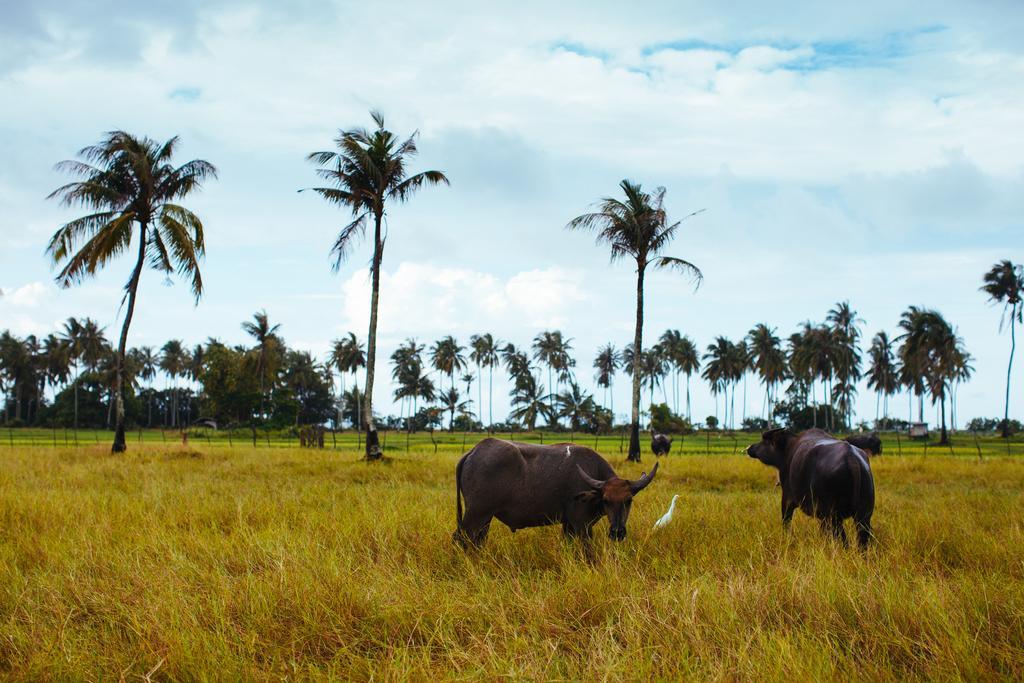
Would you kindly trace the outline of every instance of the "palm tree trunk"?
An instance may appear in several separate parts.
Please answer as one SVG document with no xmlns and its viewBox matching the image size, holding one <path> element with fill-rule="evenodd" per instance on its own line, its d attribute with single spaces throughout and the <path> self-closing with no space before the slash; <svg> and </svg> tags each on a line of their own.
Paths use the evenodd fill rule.
<svg viewBox="0 0 1024 683">
<path fill-rule="evenodd" d="M 940 444 L 944 445 L 948 444 L 948 435 L 946 422 L 945 399 L 945 391 L 943 391 L 940 397 L 941 427 L 941 435 Z"/>
<path fill-rule="evenodd" d="M 1010 323 L 1011 335 L 1011 352 L 1008 363 L 1007 378 L 1004 409 L 1004 420 L 1002 426 L 1002 438 L 1009 438 L 1009 432 L 1008 411 L 1010 392 L 1010 384 L 1012 369 L 1013 359 L 1015 351 L 1015 326 L 1016 308 L 1018 304 L 1014 303 L 1011 309 Z"/>
<path fill-rule="evenodd" d="M 74 395 L 74 428 L 77 432 L 78 426 L 78 411 L 79 379 L 80 373 L 78 361 L 76 359 L 75 366 Z"/>
<path fill-rule="evenodd" d="M 642 346 L 644 271 L 646 265 L 638 260 L 636 299 L 636 315 L 634 341 L 634 355 L 632 384 L 630 440 L 627 459 L 636 462 L 640 462 L 639 417 L 641 368 L 640 357 Z"/>
<path fill-rule="evenodd" d="M 687 373 L 686 378 L 686 395 L 687 415 L 687 419 L 692 423 L 691 405 L 690 390 L 690 373 Z"/>
<path fill-rule="evenodd" d="M 366 427 L 366 439 L 365 454 L 367 460 L 376 460 L 381 458 L 381 451 L 379 445 L 377 433 L 373 420 L 373 411 L 372 407 L 375 372 L 375 363 L 380 282 L 380 269 L 382 257 L 383 244 L 381 240 L 381 231 L 382 213 L 375 213 L 374 251 L 372 266 L 372 282 L 370 318 L 367 345 L 365 404 L 364 418 Z"/>
<path fill-rule="evenodd" d="M 488 430 L 489 432 L 494 423 L 493 418 L 493 363 L 489 363 L 489 420 Z"/>
<path fill-rule="evenodd" d="M 126 348 L 129 329 L 133 317 L 139 280 L 144 263 L 147 233 L 147 226 L 146 222 L 140 222 L 139 249 L 137 262 L 128 285 L 128 305 L 119 341 L 117 354 L 114 391 L 115 395 L 115 435 L 112 447 L 112 453 L 126 452 L 125 425 L 125 414 L 123 394 L 123 379 Z"/>
</svg>

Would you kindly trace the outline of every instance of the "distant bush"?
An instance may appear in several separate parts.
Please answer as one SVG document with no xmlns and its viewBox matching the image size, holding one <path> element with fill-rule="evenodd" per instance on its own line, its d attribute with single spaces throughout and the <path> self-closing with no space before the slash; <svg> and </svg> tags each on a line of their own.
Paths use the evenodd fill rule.
<svg viewBox="0 0 1024 683">
<path fill-rule="evenodd" d="M 742 431 L 753 432 L 761 432 L 766 431 L 769 427 L 768 421 L 759 417 L 747 417 L 743 422 L 741 427 Z"/>
<path fill-rule="evenodd" d="M 1001 418 L 974 418 L 966 425 L 969 431 L 980 433 L 988 433 L 1001 432 L 1003 421 Z M 1022 429 L 1021 422 L 1015 419 L 1008 420 L 1009 434 L 1014 434 L 1019 433 Z"/>
</svg>

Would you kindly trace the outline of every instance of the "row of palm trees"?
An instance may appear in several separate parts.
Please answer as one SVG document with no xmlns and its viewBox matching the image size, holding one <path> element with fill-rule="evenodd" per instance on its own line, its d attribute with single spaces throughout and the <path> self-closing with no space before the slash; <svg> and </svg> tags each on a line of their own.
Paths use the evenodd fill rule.
<svg viewBox="0 0 1024 683">
<path fill-rule="evenodd" d="M 135 248 L 134 264 L 125 287 L 126 306 L 115 354 L 112 386 L 115 423 L 114 452 L 125 451 L 124 385 L 128 335 L 136 304 L 139 280 L 147 266 L 168 276 L 176 272 L 190 283 L 196 303 L 204 292 L 199 263 L 205 253 L 204 227 L 200 218 L 179 203 L 217 173 L 212 164 L 196 159 L 177 166 L 171 163 L 179 138 L 162 143 L 116 130 L 80 152 L 79 159 L 62 162 L 57 167 L 76 178 L 50 195 L 68 206 L 83 206 L 91 212 L 58 228 L 46 250 L 59 271 L 56 279 L 65 288 L 92 276 L 114 258 Z M 370 316 L 365 355 L 366 377 L 360 419 L 366 432 L 366 458 L 381 457 L 373 411 L 381 269 L 385 244 L 384 228 L 390 206 L 406 201 L 426 185 L 448 185 L 447 175 L 434 169 L 411 174 L 406 167 L 418 152 L 415 133 L 405 139 L 389 131 L 380 112 L 370 112 L 376 128 L 341 130 L 332 149 L 307 155 L 324 184 L 310 190 L 349 213 L 351 219 L 339 231 L 331 250 L 335 270 L 347 260 L 359 240 L 372 228 Z M 663 354 L 644 353 L 643 335 L 645 279 L 650 268 L 679 271 L 699 286 L 703 274 L 694 263 L 664 253 L 678 234 L 681 221 L 671 221 L 665 206 L 665 187 L 646 192 L 641 185 L 624 179 L 620 184 L 621 197 L 604 197 L 592 210 L 567 222 L 567 229 L 594 232 L 598 243 L 607 247 L 612 261 L 627 260 L 636 267 L 636 309 L 632 355 L 621 358 L 632 376 L 629 458 L 639 460 L 640 395 L 643 376 L 657 376 Z M 817 380 L 828 395 L 836 394 L 840 413 L 848 416 L 857 378 L 856 320 L 841 313 L 827 325 L 830 343 L 839 338 L 839 353 L 823 357 L 824 331 L 814 328 L 806 331 L 811 337 L 805 349 L 789 360 L 795 385 L 811 392 Z M 734 410 L 738 358 L 746 354 L 717 339 L 707 373 L 717 396 L 731 390 L 730 415 Z M 993 281 L 990 296 L 1009 305 L 1011 322 L 1020 321 L 1019 268 L 1010 264 L 1008 278 L 1016 283 L 1016 295 L 1006 295 L 1004 280 Z M 516 387 L 518 406 L 526 406 L 544 391 L 531 373 L 520 372 Z M 564 384 L 571 357 L 544 355 L 549 386 Z M 780 383 L 771 352 L 756 361 L 774 388 Z M 258 375 L 269 374 L 269 358 L 259 360 Z M 257 323 L 254 332 L 271 338 L 274 331 Z M 454 368 L 449 373 L 449 396 L 455 392 Z M 263 383 L 260 392 L 262 414 L 266 409 Z"/>
<path fill-rule="evenodd" d="M 572 339 L 557 330 L 541 332 L 523 349 L 485 333 L 471 336 L 466 347 L 450 334 L 428 346 L 409 338 L 391 354 L 393 395 L 399 406 L 398 421 L 413 429 L 422 409 L 447 414 L 452 429 L 459 414 L 471 425 L 494 425 L 493 406 L 494 368 L 503 368 L 512 384 L 510 420 L 533 430 L 538 423 L 577 430 L 600 430 L 612 427 L 614 379 L 619 372 L 638 377 L 653 406 L 658 388 L 665 404 L 692 423 L 690 380 L 695 373 L 708 382 L 716 403 L 714 419 L 718 421 L 718 398 L 722 397 L 725 427 L 747 426 L 746 380 L 755 376 L 764 388 L 760 419 L 772 423 L 781 387 L 788 382 L 787 397 L 798 409 L 810 407 L 816 425 L 820 406 L 822 426 L 836 430 L 852 423 L 852 397 L 861 378 L 860 320 L 846 301 L 827 312 L 825 324 L 805 323 L 785 341 L 766 323 L 758 323 L 738 342 L 718 335 L 702 355 L 693 339 L 674 329 L 666 330 L 655 344 L 636 355 L 630 343 L 620 350 L 610 343 L 599 348 L 593 362 L 595 386 L 605 392 L 601 402 L 579 385 Z M 357 371 L 366 367 L 365 348 L 353 332 L 335 341 L 323 363 L 307 353 L 290 350 L 263 310 L 241 325 L 253 344 L 233 348 L 240 360 L 236 371 L 252 389 L 251 409 L 226 416 L 229 422 L 272 423 L 280 406 L 279 391 L 298 396 L 316 385 L 333 388 L 337 376 L 341 391 L 332 404 L 334 424 L 343 424 L 349 414 L 353 424 L 361 424 L 364 396 L 358 389 Z M 940 404 L 945 438 L 945 401 L 950 400 L 950 418 L 955 426 L 955 398 L 958 387 L 972 376 L 971 358 L 950 324 L 938 312 L 910 306 L 899 321 L 899 334 L 892 339 L 884 330 L 875 335 L 867 352 L 866 384 L 877 393 L 875 421 L 889 417 L 888 399 L 902 390 L 918 398 L 918 420 L 922 420 L 925 395 Z M 60 333 L 48 335 L 42 342 L 31 336 L 19 341 L 7 331 L 0 338 L 0 377 L 12 390 L 8 417 L 31 422 L 44 400 L 46 386 L 74 388 L 74 427 L 78 426 L 78 387 L 82 367 L 88 377 L 98 377 L 113 399 L 115 354 L 96 321 L 71 319 Z M 214 339 L 189 349 L 180 340 L 170 340 L 159 350 L 146 346 L 129 350 L 126 360 L 127 383 L 149 399 L 145 424 L 152 426 L 153 390 L 140 385 L 162 372 L 168 380 L 167 408 L 159 411 L 167 427 L 175 427 L 192 416 L 192 399 L 189 391 L 184 416 L 178 406 L 182 381 L 202 385 L 198 409 L 209 414 L 216 389 L 207 386 L 224 360 L 210 351 L 225 347 Z M 743 383 L 743 416 L 737 419 L 734 394 Z M 489 415 L 484 422 L 484 370 L 487 374 Z M 680 378 L 685 376 L 685 410 L 680 407 Z M 477 410 L 469 398 L 474 381 L 478 387 Z M 298 421 L 299 411 L 286 411 Z"/>
</svg>

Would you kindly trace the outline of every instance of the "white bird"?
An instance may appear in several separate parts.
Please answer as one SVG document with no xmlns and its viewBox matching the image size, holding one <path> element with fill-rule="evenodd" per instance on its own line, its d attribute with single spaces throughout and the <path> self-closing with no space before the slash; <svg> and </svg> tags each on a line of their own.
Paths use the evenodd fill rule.
<svg viewBox="0 0 1024 683">
<path fill-rule="evenodd" d="M 669 506 L 668 510 L 660 519 L 656 521 L 653 527 L 655 530 L 663 528 L 671 522 L 675 505 L 678 495 L 674 495 Z"/>
</svg>

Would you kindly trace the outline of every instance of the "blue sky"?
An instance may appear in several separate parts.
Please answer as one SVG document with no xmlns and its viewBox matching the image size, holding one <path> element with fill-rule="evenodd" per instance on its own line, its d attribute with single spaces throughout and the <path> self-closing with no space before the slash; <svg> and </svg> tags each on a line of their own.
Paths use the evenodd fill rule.
<svg viewBox="0 0 1024 683">
<path fill-rule="evenodd" d="M 324 354 L 330 341 L 351 329 L 366 337 L 366 246 L 336 275 L 329 270 L 328 247 L 345 217 L 312 195 L 295 192 L 316 182 L 305 153 L 328 147 L 338 128 L 370 124 L 367 110 L 378 107 L 396 132 L 420 131 L 419 167 L 445 170 L 452 187 L 427 190 L 389 216 L 381 327 L 383 360 L 407 336 L 425 341 L 486 331 L 523 345 L 542 329 L 558 328 L 574 339 L 580 379 L 591 383 L 590 362 L 599 344 L 631 340 L 633 272 L 564 224 L 627 178 L 668 187 L 667 206 L 675 217 L 706 209 L 685 225 L 670 253 L 695 261 L 706 275 L 699 291 L 667 273 L 649 279 L 646 339 L 676 327 L 705 347 L 719 333 L 736 339 L 760 321 L 787 335 L 805 320 L 820 320 L 836 301 L 848 299 L 864 321 L 866 340 L 881 328 L 893 333 L 901 311 L 910 304 L 939 308 L 957 327 L 976 359 L 976 378 L 960 393 L 960 415 L 999 415 L 1009 342 L 998 330 L 999 315 L 977 290 L 982 273 L 998 258 L 1024 259 L 1024 47 L 1024 7 L 1014 2 L 952 3 L 861 3 L 854 7 L 741 2 L 726 13 L 716 3 L 520 3 L 482 7 L 479 3 L 171 2 L 132 3 L 43 0 L 0 5 L 0 305 L 0 326 L 20 334 L 48 332 L 69 315 L 94 317 L 114 331 L 128 262 L 115 263 L 104 275 L 74 290 L 58 291 L 42 251 L 50 233 L 74 214 L 44 199 L 63 179 L 52 166 L 115 127 L 159 138 L 182 136 L 182 159 L 202 157 L 218 165 L 220 176 L 191 201 L 207 229 L 206 297 L 194 308 L 186 287 L 147 272 L 130 343 L 159 344 L 173 335 L 193 344 L 210 336 L 242 343 L 241 321 L 264 307 L 290 344 Z M 715 412 L 707 389 L 693 392 L 698 417 Z M 1022 415 L 1024 361 L 1015 369 L 1013 402 Z M 861 386 L 858 414 L 874 417 L 874 397 Z M 507 386 L 496 384 L 496 412 L 505 413 Z M 749 412 L 759 411 L 762 393 L 750 383 Z M 615 391 L 618 413 L 627 405 L 625 380 Z"/>
</svg>

